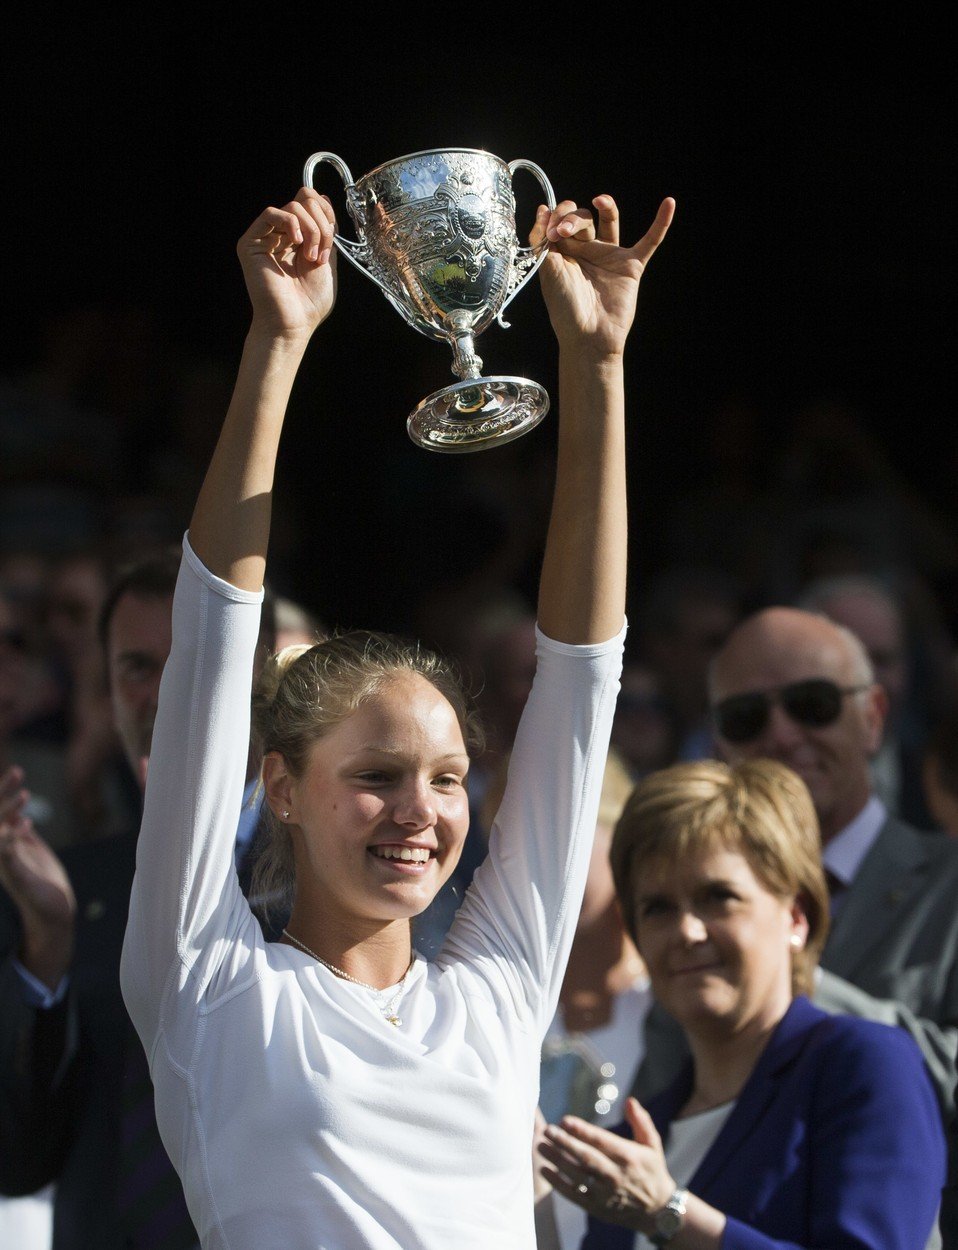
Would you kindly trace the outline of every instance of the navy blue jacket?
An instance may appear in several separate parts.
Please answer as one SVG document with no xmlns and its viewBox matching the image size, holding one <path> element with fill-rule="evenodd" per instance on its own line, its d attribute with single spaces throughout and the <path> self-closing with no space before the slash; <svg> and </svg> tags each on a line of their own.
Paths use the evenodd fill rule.
<svg viewBox="0 0 958 1250">
<path fill-rule="evenodd" d="M 728 1216 L 722 1250 L 923 1250 L 933 1227 L 945 1174 L 945 1145 L 941 1114 L 917 1044 L 904 1030 L 862 1019 L 824 1014 L 804 998 L 796 998 L 777 1027 L 721 1131 L 690 1182 L 689 1191 Z M 690 1063 L 677 1081 L 647 1107 L 662 1137 L 690 1095 L 693 1075 Z M 592 1219 L 581 1250 L 632 1250 L 634 1232 Z"/>
</svg>

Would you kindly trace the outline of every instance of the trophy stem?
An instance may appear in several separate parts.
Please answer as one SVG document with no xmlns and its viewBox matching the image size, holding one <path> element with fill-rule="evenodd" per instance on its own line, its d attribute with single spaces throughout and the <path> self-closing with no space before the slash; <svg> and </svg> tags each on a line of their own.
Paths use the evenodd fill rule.
<svg viewBox="0 0 958 1250">
<path fill-rule="evenodd" d="M 452 370 L 461 380 L 466 380 L 480 377 L 482 373 L 483 360 L 476 354 L 473 334 L 463 334 L 455 338 L 452 343 L 454 357 Z"/>
<path fill-rule="evenodd" d="M 445 320 L 453 352 L 453 360 L 452 371 L 463 381 L 481 376 L 483 361 L 476 353 L 473 332 L 473 319 L 464 309 L 456 309 L 446 315 Z"/>
</svg>

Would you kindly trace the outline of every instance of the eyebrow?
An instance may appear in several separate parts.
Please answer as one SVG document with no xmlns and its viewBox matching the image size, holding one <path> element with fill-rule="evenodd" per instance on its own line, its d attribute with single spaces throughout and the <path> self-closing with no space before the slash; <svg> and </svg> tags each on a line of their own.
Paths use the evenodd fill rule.
<svg viewBox="0 0 958 1250">
<path fill-rule="evenodd" d="M 406 758 L 409 753 L 398 749 L 382 746 L 372 743 L 359 746 L 353 754 L 360 754 L 364 752 L 381 755 L 399 760 Z M 464 751 L 455 751 L 436 757 L 439 761 L 454 761 L 469 760 L 468 752 Z"/>
<path fill-rule="evenodd" d="M 668 898 L 668 891 L 641 892 L 636 897 L 637 902 L 642 903 Z"/>
<path fill-rule="evenodd" d="M 721 877 L 708 877 L 695 884 L 695 889 L 706 888 L 720 886 L 732 889 L 738 889 L 742 887 L 732 879 Z M 655 900 L 669 896 L 669 890 L 664 888 L 654 891 L 641 893 L 636 896 L 639 901 Z"/>
<path fill-rule="evenodd" d="M 154 654 L 148 650 L 129 649 L 124 651 L 118 652 L 114 657 L 114 663 L 127 662 L 132 660 L 139 661 L 145 661 L 151 663 L 156 663 L 160 662 Z"/>
</svg>

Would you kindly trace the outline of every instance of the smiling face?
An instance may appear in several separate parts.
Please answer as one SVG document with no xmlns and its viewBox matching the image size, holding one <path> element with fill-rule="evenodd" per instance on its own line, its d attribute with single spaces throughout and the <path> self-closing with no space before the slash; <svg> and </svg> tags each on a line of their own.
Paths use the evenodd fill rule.
<svg viewBox="0 0 958 1250">
<path fill-rule="evenodd" d="M 723 757 L 733 764 L 745 759 L 771 758 L 787 765 L 803 779 L 811 793 L 820 824 L 822 840 L 827 841 L 848 824 L 863 808 L 871 792 L 869 761 L 880 745 L 886 701 L 880 687 L 873 686 L 859 694 L 843 696 L 839 717 L 828 726 L 807 726 L 790 717 L 778 701 L 773 701 L 766 724 L 754 738 L 744 743 L 719 742 Z M 776 608 L 760 612 L 739 626 L 714 662 L 710 693 L 712 706 L 733 695 L 772 690 L 813 678 L 826 678 L 845 688 L 863 684 L 863 675 L 844 635 L 829 621 L 811 613 L 792 609 Z"/>
<path fill-rule="evenodd" d="M 702 849 L 676 864 L 658 859 L 637 868 L 634 883 L 636 942 L 648 968 L 655 997 L 690 1033 L 729 1036 L 743 1032 L 764 1032 L 778 1023 L 792 998 L 791 977 L 792 954 L 806 942 L 808 926 L 803 909 L 796 900 L 778 898 L 761 883 L 742 854 L 732 849 Z"/>
<path fill-rule="evenodd" d="M 279 755 L 268 756 L 265 778 L 271 808 L 291 828 L 296 866 L 296 911 L 305 908 L 325 924 L 368 928 L 414 917 L 427 907 L 457 864 L 470 820 L 465 781 L 469 761 L 459 721 L 449 701 L 423 676 L 406 671 L 389 679 L 373 696 L 313 744 L 300 777 L 290 776 Z"/>
</svg>

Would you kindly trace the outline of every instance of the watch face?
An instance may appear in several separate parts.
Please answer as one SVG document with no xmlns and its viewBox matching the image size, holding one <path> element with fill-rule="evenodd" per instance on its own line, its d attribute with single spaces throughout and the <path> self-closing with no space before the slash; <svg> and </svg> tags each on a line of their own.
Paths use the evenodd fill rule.
<svg viewBox="0 0 958 1250">
<path fill-rule="evenodd" d="M 667 1207 L 659 1212 L 656 1218 L 656 1232 L 662 1235 L 671 1236 L 680 1230 L 682 1223 L 682 1214 L 674 1209 Z"/>
</svg>

